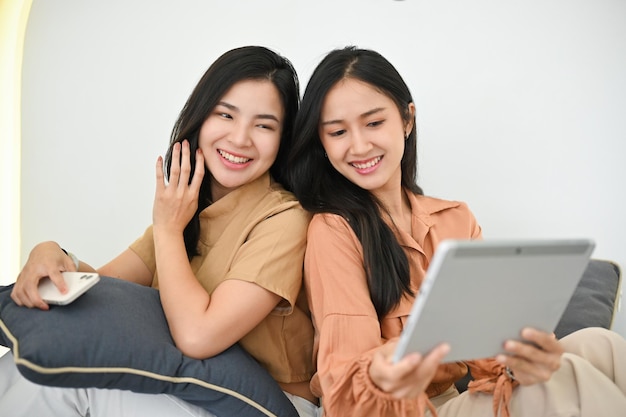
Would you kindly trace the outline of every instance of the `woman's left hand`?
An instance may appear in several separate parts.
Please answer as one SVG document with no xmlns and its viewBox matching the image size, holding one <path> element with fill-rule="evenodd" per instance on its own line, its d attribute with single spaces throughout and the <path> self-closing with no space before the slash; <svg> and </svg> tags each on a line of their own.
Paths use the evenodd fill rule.
<svg viewBox="0 0 626 417">
<path fill-rule="evenodd" d="M 165 183 L 163 171 L 163 159 L 159 156 L 156 166 L 156 190 L 153 211 L 153 226 L 176 233 L 182 233 L 185 228 L 197 210 L 199 191 L 204 175 L 204 158 L 199 148 L 195 155 L 196 165 L 191 182 L 189 182 L 191 174 L 191 159 L 189 141 L 185 140 L 174 145 L 172 151 L 171 165 L 168 184 Z"/>
<path fill-rule="evenodd" d="M 496 359 L 511 370 L 515 379 L 522 385 L 530 385 L 545 382 L 549 380 L 554 372 L 558 370 L 560 366 L 561 355 L 563 354 L 563 349 L 560 343 L 553 334 L 529 328 L 524 328 L 521 334 L 523 340 L 530 343 L 510 340 L 505 343 L 504 348 L 510 355 L 498 355 Z"/>
</svg>

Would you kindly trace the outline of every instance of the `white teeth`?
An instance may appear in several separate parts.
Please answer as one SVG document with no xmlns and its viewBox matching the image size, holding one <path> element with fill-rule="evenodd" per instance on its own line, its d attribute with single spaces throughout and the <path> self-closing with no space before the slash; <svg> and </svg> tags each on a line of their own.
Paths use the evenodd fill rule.
<svg viewBox="0 0 626 417">
<path fill-rule="evenodd" d="M 351 164 L 358 169 L 366 169 L 378 164 L 381 159 L 380 155 L 379 157 L 377 157 L 364 164 L 354 163 Z"/>
<path fill-rule="evenodd" d="M 252 159 L 248 158 L 238 157 L 227 152 L 222 150 L 218 150 L 221 156 L 228 160 L 229 162 L 234 163 L 241 164 L 246 163 Z"/>
</svg>

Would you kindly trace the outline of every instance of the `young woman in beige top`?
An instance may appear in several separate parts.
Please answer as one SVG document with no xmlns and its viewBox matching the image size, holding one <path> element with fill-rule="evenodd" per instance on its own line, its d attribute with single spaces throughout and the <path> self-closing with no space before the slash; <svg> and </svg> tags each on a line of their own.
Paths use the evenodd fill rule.
<svg viewBox="0 0 626 417">
<path fill-rule="evenodd" d="M 315 213 L 309 227 L 305 263 L 305 282 L 315 329 L 315 357 L 318 370 L 311 383 L 312 391 L 321 398 L 325 416 L 420 416 L 430 413 L 441 416 L 580 416 L 622 416 L 626 407 L 626 341 L 612 332 L 597 330 L 579 332 L 559 342 L 553 335 L 527 328 L 520 335 L 534 345 L 509 341 L 504 346 L 508 354 L 485 360 L 441 364 L 449 348 L 443 344 L 424 357 L 414 353 L 393 364 L 391 357 L 425 273 L 439 242 L 445 238 L 481 239 L 481 228 L 465 203 L 425 197 L 416 182 L 416 148 L 415 105 L 408 88 L 394 67 L 377 52 L 349 47 L 330 52 L 315 69 L 305 91 L 296 124 L 296 137 L 289 160 L 289 182 L 304 208 Z M 470 392 L 459 394 L 453 383 L 465 374 L 468 366 L 476 380 L 470 384 Z"/>
<path fill-rule="evenodd" d="M 307 308 L 301 301 L 302 264 L 305 247 L 306 230 L 310 217 L 300 206 L 292 194 L 281 187 L 285 168 L 285 155 L 291 145 L 294 119 L 299 105 L 299 88 L 296 72 L 289 61 L 267 48 L 250 46 L 234 49 L 221 56 L 206 72 L 187 101 L 174 127 L 165 161 L 160 156 L 156 163 L 156 190 L 153 211 L 153 223 L 142 237 L 112 261 L 98 269 L 98 273 L 159 288 L 162 305 L 175 343 L 185 355 L 195 358 L 206 358 L 216 355 L 238 342 L 270 372 L 304 416 L 314 407 L 315 398 L 308 388 L 313 371 L 311 357 L 313 331 Z M 92 271 L 92 267 L 83 262 L 78 265 L 54 242 L 44 242 L 34 248 L 15 285 L 11 298 L 21 306 L 49 309 L 38 295 L 37 283 L 48 275 L 62 291 L 65 287 L 60 271 Z M 123 401 L 142 401 L 143 415 L 206 415 L 202 410 L 182 404 L 177 414 L 167 405 L 175 400 L 162 395 L 142 396 L 126 391 Z M 44 400 L 52 396 L 30 395 L 45 410 L 53 408 Z M 132 408 L 119 405 L 118 412 L 133 414 Z M 75 407 L 63 415 L 79 415 Z M 106 396 L 109 390 L 100 390 L 93 395 Z M 92 416 L 104 414 L 98 410 L 87 410 Z M 61 407 L 73 404 L 69 399 Z"/>
</svg>

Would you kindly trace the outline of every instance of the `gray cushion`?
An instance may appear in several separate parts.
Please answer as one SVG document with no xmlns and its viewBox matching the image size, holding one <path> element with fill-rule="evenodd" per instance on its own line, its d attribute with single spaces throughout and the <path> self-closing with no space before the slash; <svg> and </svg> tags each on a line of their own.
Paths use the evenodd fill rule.
<svg viewBox="0 0 626 417">
<path fill-rule="evenodd" d="M 9 298 L 12 286 L 0 287 L 0 345 L 11 348 L 19 370 L 27 379 L 42 385 L 81 388 L 87 387 L 124 389 L 144 393 L 168 393 L 201 407 L 219 416 L 297 416 L 297 412 L 274 379 L 249 355 L 238 344 L 211 359 L 197 360 L 185 356 L 174 346 L 160 302 L 157 290 L 113 278 L 101 277 L 101 281 L 73 303 L 66 306 L 51 306 L 49 311 L 19 307 Z"/>
<path fill-rule="evenodd" d="M 617 264 L 605 260 L 591 259 L 562 317 L 555 330 L 556 337 L 561 338 L 577 330 L 588 327 L 601 327 L 609 329 L 611 327 L 620 283 L 620 270 Z"/>
</svg>

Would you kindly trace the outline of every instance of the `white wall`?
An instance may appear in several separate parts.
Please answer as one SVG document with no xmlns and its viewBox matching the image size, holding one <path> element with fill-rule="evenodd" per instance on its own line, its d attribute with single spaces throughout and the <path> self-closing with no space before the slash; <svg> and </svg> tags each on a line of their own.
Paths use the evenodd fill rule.
<svg viewBox="0 0 626 417">
<path fill-rule="evenodd" d="M 568 0 L 508 2 L 497 0 L 454 1 L 332 0 L 311 1 L 275 0 L 204 1 L 125 0 L 34 0 L 26 36 L 23 87 L 22 264 L 36 241 L 54 239 L 97 267 L 127 247 L 151 221 L 155 158 L 166 149 L 170 130 L 188 94 L 209 64 L 226 49 L 247 44 L 262 44 L 278 50 L 293 61 L 304 85 L 317 62 L 331 48 L 350 44 L 377 49 L 393 62 L 411 86 L 418 110 L 421 183 L 429 195 L 467 201 L 482 225 L 485 237 L 592 237 L 598 242 L 594 257 L 614 259 L 626 269 L 624 198 L 626 135 L 626 3 L 618 0 Z M 626 311 L 616 326 L 626 336 Z"/>
</svg>

